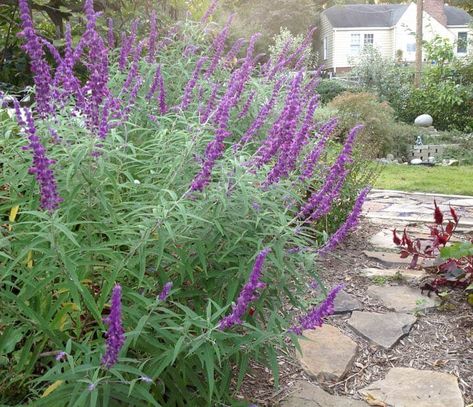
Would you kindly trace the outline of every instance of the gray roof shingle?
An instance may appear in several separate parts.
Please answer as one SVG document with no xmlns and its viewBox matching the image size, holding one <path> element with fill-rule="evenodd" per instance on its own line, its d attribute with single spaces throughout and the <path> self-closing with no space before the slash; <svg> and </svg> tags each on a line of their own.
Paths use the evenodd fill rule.
<svg viewBox="0 0 473 407">
<path fill-rule="evenodd" d="M 354 4 L 352 5 L 334 6 L 327 9 L 323 13 L 328 19 L 334 28 L 362 27 L 392 27 L 397 23 L 406 10 L 408 6 L 407 4 Z M 471 22 L 472 18 L 467 12 L 459 8 L 445 5 L 445 11 L 447 18 L 447 25 L 467 25 Z"/>
</svg>

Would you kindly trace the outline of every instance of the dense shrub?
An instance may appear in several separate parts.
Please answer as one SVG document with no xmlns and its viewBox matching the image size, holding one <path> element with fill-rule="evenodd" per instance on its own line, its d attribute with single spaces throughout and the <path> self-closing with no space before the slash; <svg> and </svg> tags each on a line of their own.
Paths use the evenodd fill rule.
<svg viewBox="0 0 473 407">
<path fill-rule="evenodd" d="M 357 93 L 345 92 L 335 98 L 328 106 L 337 110 L 337 115 L 340 119 L 340 123 L 338 129 L 340 135 L 346 134 L 346 129 L 348 129 L 355 123 L 361 123 L 365 126 L 360 135 L 360 142 L 363 146 L 363 152 L 366 157 L 376 158 L 384 156 L 389 153 L 394 152 L 400 147 L 400 141 L 405 138 L 409 139 L 411 135 L 410 129 L 407 133 L 405 129 L 395 123 L 393 110 L 387 102 L 379 102 L 376 95 L 365 92 Z"/>
<path fill-rule="evenodd" d="M 344 92 L 347 91 L 347 87 L 341 82 L 337 80 L 333 80 L 323 79 L 319 84 L 317 88 L 317 92 L 319 93 L 320 97 L 321 103 L 325 105 L 334 99 L 335 97 Z"/>
<path fill-rule="evenodd" d="M 278 64 L 274 81 L 257 73 L 253 50 L 257 36 L 251 38 L 244 58 L 237 64 L 223 51 L 228 25 L 210 42 L 202 26 L 192 23 L 174 26 L 157 39 L 155 14 L 152 18 L 150 34 L 142 41 L 136 38 L 136 23 L 117 49 L 107 47 L 96 30 L 96 17 L 91 0 L 86 1 L 87 28 L 75 48 L 67 38 L 64 58 L 58 54 L 56 67 L 45 64 L 42 44 L 32 28 L 26 0 L 20 0 L 24 37 L 35 75 L 35 105 L 13 108 L 18 123 L 2 111 L 1 166 L 4 174 L 0 197 L 0 210 L 9 215 L 2 226 L 0 276 L 2 371 L 0 375 L 0 402 L 9 404 L 28 403 L 51 406 L 74 405 L 213 405 L 232 401 L 252 360 L 268 364 L 278 384 L 277 348 L 285 348 L 306 328 L 319 326 L 332 308 L 333 298 L 339 287 L 333 290 L 322 306 L 297 319 L 287 304 L 297 308 L 309 282 L 317 277 L 313 263 L 316 253 L 328 253 L 355 224 L 368 190 L 357 174 L 350 175 L 351 153 L 359 128 L 350 131 L 339 153 L 323 158 L 336 121 L 317 123 L 313 120 L 317 99 L 312 80 L 287 70 L 286 63 Z M 76 76 L 76 63 L 89 72 L 81 82 Z M 330 216 L 332 208 L 349 216 L 333 221 Z M 289 65 L 304 49 L 285 56 Z M 327 241 L 326 230 L 335 232 Z"/>
</svg>

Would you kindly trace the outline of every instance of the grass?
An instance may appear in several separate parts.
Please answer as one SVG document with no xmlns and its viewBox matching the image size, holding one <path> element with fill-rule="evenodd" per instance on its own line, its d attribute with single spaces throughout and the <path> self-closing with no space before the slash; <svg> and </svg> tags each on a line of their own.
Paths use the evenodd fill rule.
<svg viewBox="0 0 473 407">
<path fill-rule="evenodd" d="M 446 167 L 440 166 L 430 167 L 422 166 L 400 165 L 387 165 L 381 167 L 381 172 L 375 184 L 375 188 L 409 191 L 465 195 L 473 196 L 473 166 Z"/>
</svg>

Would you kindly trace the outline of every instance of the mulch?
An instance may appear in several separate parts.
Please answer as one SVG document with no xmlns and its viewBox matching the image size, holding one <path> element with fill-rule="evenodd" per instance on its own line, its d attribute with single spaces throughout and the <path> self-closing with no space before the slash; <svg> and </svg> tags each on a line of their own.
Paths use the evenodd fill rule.
<svg viewBox="0 0 473 407">
<path fill-rule="evenodd" d="M 425 314 L 417 314 L 418 319 L 408 336 L 404 338 L 390 350 L 380 349 L 354 333 L 346 324 L 349 314 L 329 317 L 327 322 L 337 327 L 354 340 L 359 346 L 358 354 L 351 369 L 342 381 L 336 382 L 319 382 L 320 387 L 332 394 L 349 396 L 360 400 L 359 390 L 377 380 L 383 379 L 391 367 L 406 367 L 450 373 L 456 376 L 467 405 L 473 403 L 473 309 L 465 300 L 464 294 L 461 289 L 451 289 L 448 294 L 446 302 L 440 307 Z M 345 285 L 345 291 L 355 296 L 363 302 L 365 311 L 388 312 L 382 304 L 366 295 L 366 288 L 374 282 L 360 275 L 359 270 L 366 267 L 385 267 L 380 264 L 365 257 L 361 251 L 373 249 L 369 243 L 369 237 L 390 225 L 372 224 L 367 220 L 363 220 L 357 230 L 335 251 L 328 257 L 320 261 L 318 265 L 320 276 L 328 288 L 341 283 Z M 276 390 L 270 370 L 263 366 L 253 363 L 237 397 L 243 400 L 249 400 L 259 406 L 276 406 L 293 390 L 296 382 L 300 380 L 314 381 L 303 372 L 297 361 L 294 349 L 288 354 L 280 353 L 279 359 L 280 373 L 280 386 Z"/>
</svg>

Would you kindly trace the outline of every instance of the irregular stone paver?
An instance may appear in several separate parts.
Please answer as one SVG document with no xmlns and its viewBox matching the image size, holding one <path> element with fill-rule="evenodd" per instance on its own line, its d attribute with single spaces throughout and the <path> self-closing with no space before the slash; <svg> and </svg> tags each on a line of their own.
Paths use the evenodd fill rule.
<svg viewBox="0 0 473 407">
<path fill-rule="evenodd" d="M 381 302 L 389 309 L 393 311 L 410 313 L 414 312 L 427 311 L 436 307 L 440 303 L 436 297 L 428 297 L 427 295 L 423 295 L 419 289 L 402 285 L 398 286 L 392 286 L 388 285 L 384 286 L 371 285 L 367 290 L 368 295 L 379 300 Z"/>
<path fill-rule="evenodd" d="M 357 344 L 335 327 L 330 325 L 325 325 L 314 330 L 307 330 L 302 333 L 308 340 L 302 339 L 299 343 L 301 348 L 302 354 L 298 353 L 298 358 L 303 368 L 310 376 L 320 380 L 340 380 L 352 366 L 358 348 Z"/>
<path fill-rule="evenodd" d="M 353 295 L 349 294 L 342 290 L 336 295 L 334 303 L 334 314 L 341 314 L 351 312 L 355 310 L 363 310 L 363 304 Z"/>
<path fill-rule="evenodd" d="M 350 327 L 359 335 L 386 349 L 393 347 L 400 339 L 408 334 L 413 325 L 416 321 L 416 317 L 410 314 L 398 313 L 389 313 L 383 314 L 371 312 L 366 312 L 354 311 L 351 317 L 347 322 Z"/>
<path fill-rule="evenodd" d="M 368 405 L 364 401 L 356 400 L 345 397 L 331 395 L 319 387 L 309 382 L 299 381 L 295 387 L 295 391 L 290 394 L 289 397 L 280 404 L 281 407 L 367 407 Z"/>
<path fill-rule="evenodd" d="M 369 258 L 375 260 L 382 262 L 383 264 L 390 265 L 402 264 L 409 265 L 412 259 L 408 258 L 400 258 L 398 253 L 381 252 L 373 251 L 369 251 L 365 250 L 367 251 L 363 251 L 363 254 Z"/>
<path fill-rule="evenodd" d="M 401 407 L 464 407 L 464 402 L 457 381 L 456 377 L 450 374 L 425 370 L 419 370 L 411 368 L 392 368 L 387 374 L 384 380 L 375 382 L 361 390 L 360 393 L 371 400 L 374 399 L 385 403 L 390 406 Z"/>
<path fill-rule="evenodd" d="M 399 277 L 407 281 L 417 281 L 427 276 L 427 273 L 423 270 L 406 269 L 394 268 L 385 269 L 373 268 L 365 268 L 360 270 L 360 274 L 370 278 L 376 277 L 395 278 Z"/>
<path fill-rule="evenodd" d="M 460 206 L 473 207 L 473 198 L 465 198 L 461 199 L 452 199 L 448 201 L 448 204 L 454 207 Z"/>
</svg>

